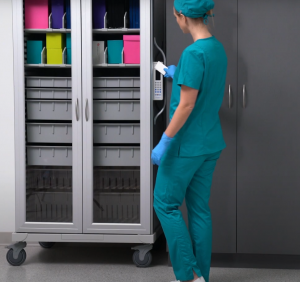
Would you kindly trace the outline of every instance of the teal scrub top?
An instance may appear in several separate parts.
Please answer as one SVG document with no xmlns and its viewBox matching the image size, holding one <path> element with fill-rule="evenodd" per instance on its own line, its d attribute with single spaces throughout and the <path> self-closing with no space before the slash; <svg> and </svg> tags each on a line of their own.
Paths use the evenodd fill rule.
<svg viewBox="0 0 300 282">
<path fill-rule="evenodd" d="M 191 157 L 214 153 L 223 150 L 226 146 L 223 135 L 219 117 L 219 112 L 223 99 L 224 95 L 227 71 L 227 57 L 223 46 L 213 35 L 212 37 L 198 40 L 184 50 L 177 67 L 173 80 L 172 93 L 170 105 L 170 118 L 171 120 L 180 102 L 181 84 L 200 91 L 193 110 L 185 124 L 175 136 L 172 141 L 169 148 L 169 154 L 185 157 Z"/>
</svg>

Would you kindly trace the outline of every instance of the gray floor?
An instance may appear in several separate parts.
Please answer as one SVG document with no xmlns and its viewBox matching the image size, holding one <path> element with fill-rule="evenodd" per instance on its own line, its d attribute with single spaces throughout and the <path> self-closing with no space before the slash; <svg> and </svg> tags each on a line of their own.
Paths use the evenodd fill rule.
<svg viewBox="0 0 300 282">
<path fill-rule="evenodd" d="M 153 262 L 151 267 L 145 269 L 141 269 L 134 266 L 131 259 L 132 253 L 129 246 L 118 245 L 80 244 L 57 244 L 51 249 L 43 249 L 38 246 L 29 246 L 26 248 L 27 258 L 26 262 L 20 267 L 15 267 L 9 266 L 6 260 L 6 254 L 7 250 L 0 246 L 0 282 L 58 282 L 99 282 L 169 282 L 175 278 L 171 268 L 167 266 L 168 262 L 166 253 L 162 250 L 157 250 L 153 251 Z M 279 270 L 257 269 L 211 268 L 210 282 L 231 282 L 235 281 L 244 282 L 300 282 L 300 270 Z"/>
</svg>

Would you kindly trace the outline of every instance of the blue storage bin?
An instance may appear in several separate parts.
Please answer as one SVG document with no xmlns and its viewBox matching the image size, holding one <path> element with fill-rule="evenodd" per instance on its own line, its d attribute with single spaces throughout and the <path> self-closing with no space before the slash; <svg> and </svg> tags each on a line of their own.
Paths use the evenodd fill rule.
<svg viewBox="0 0 300 282">
<path fill-rule="evenodd" d="M 122 52 L 124 44 L 123 45 L 123 40 L 109 40 L 107 41 L 108 55 L 108 64 L 121 64 L 122 62 Z"/>
<path fill-rule="evenodd" d="M 67 48 L 67 64 L 72 64 L 72 53 L 71 48 Z"/>
<path fill-rule="evenodd" d="M 45 45 L 45 43 L 44 41 L 40 41 L 28 40 L 27 43 L 27 64 L 40 64 L 42 63 L 41 58 L 41 53 Z"/>
<path fill-rule="evenodd" d="M 67 25 L 67 29 L 71 29 L 71 13 L 70 0 L 66 0 L 66 15 Z"/>
<path fill-rule="evenodd" d="M 71 33 L 67 33 L 66 36 L 66 48 L 69 49 L 71 48 Z"/>
</svg>

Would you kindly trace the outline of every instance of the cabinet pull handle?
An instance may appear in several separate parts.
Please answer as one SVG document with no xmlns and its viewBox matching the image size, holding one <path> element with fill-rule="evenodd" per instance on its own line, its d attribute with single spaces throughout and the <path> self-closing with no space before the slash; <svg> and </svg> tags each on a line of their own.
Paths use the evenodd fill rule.
<svg viewBox="0 0 300 282">
<path fill-rule="evenodd" d="M 79 120 L 78 107 L 78 98 L 76 99 L 75 108 L 76 120 L 78 121 Z"/>
<path fill-rule="evenodd" d="M 243 108 L 246 108 L 246 85 L 243 85 Z"/>
<path fill-rule="evenodd" d="M 86 103 L 85 112 L 86 121 L 90 120 L 89 119 L 88 108 L 88 99 L 86 99 Z"/>
<path fill-rule="evenodd" d="M 229 85 L 229 109 L 233 108 L 232 107 L 232 98 L 231 85 Z"/>
</svg>

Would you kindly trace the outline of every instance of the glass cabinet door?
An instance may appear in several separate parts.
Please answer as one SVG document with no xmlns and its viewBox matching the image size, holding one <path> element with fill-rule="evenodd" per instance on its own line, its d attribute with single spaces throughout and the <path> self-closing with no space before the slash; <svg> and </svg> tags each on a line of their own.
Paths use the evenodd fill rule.
<svg viewBox="0 0 300 282">
<path fill-rule="evenodd" d="M 41 0 L 37 1 L 29 0 L 13 0 L 14 16 L 14 42 L 16 101 L 16 160 L 17 232 L 77 233 L 82 231 L 82 207 L 81 203 L 82 193 L 81 177 L 82 161 L 82 146 L 81 137 L 82 133 L 81 100 L 81 45 L 80 0 Z"/>
<path fill-rule="evenodd" d="M 145 103 L 150 94 L 150 87 L 142 87 L 143 79 L 148 74 L 143 74 L 142 69 L 148 69 L 149 78 L 150 82 L 150 57 L 144 61 L 145 54 L 150 48 L 150 31 L 148 36 L 149 44 L 146 48 L 142 49 L 142 44 L 147 44 L 144 40 L 147 29 L 143 29 L 147 18 L 140 22 L 141 14 L 148 1 L 143 1 L 135 0 L 125 1 L 115 0 L 111 1 L 91 0 L 83 3 L 83 65 L 83 69 L 87 73 L 83 75 L 83 94 L 85 102 L 84 139 L 84 189 L 84 232 L 91 233 L 103 233 L 146 234 L 150 227 L 150 196 L 146 197 L 150 190 L 150 147 L 147 143 L 143 143 L 143 138 L 147 138 L 147 133 L 143 136 L 142 124 L 149 129 L 149 141 L 150 139 L 150 103 Z M 143 158 L 143 150 L 148 154 L 147 159 Z M 149 182 L 145 186 L 143 183 L 149 178 Z M 146 173 L 142 179 L 143 168 Z M 148 11 L 150 19 L 150 5 Z"/>
</svg>

